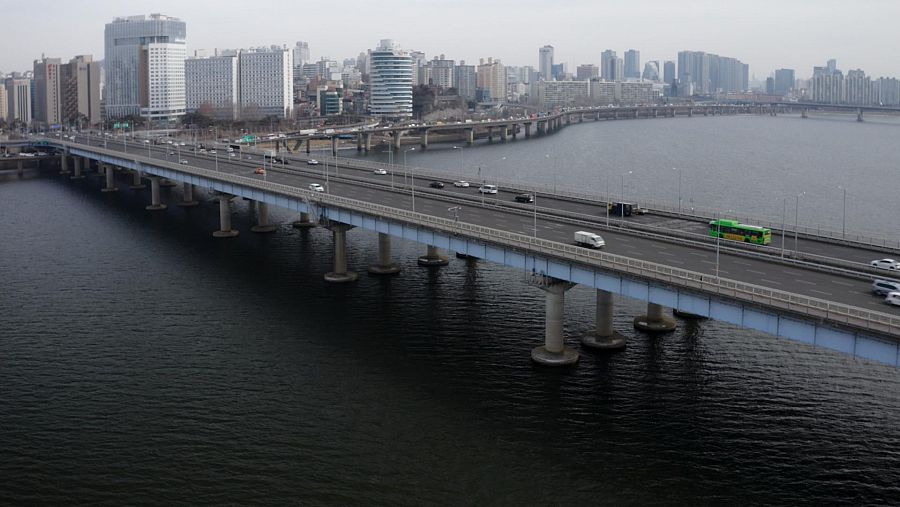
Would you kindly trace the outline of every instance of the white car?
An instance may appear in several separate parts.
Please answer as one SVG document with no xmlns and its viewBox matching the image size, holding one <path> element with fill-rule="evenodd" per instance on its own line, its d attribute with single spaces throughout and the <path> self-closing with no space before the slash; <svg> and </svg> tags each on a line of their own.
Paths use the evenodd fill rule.
<svg viewBox="0 0 900 507">
<path fill-rule="evenodd" d="M 209 150 L 208 153 L 211 154 L 217 154 L 217 151 L 213 149 L 214 150 Z"/>
<path fill-rule="evenodd" d="M 309 159 L 307 162 L 308 165 L 318 165 L 319 163 L 317 160 L 313 159 Z"/>
<path fill-rule="evenodd" d="M 498 193 L 498 189 L 496 185 L 484 184 L 483 185 L 479 187 L 479 192 L 485 194 L 496 194 Z"/>
<path fill-rule="evenodd" d="M 462 180 L 458 180 L 453 183 L 454 187 L 464 188 L 468 188 L 470 186 L 469 182 Z"/>
<path fill-rule="evenodd" d="M 182 160 L 179 162 L 183 165 L 187 165 L 189 164 L 188 160 Z"/>
<path fill-rule="evenodd" d="M 375 169 L 374 172 L 374 174 L 379 175 L 384 175 L 388 174 L 386 170 L 384 169 Z"/>
<path fill-rule="evenodd" d="M 871 261 L 870 265 L 875 268 L 884 269 L 895 270 L 900 269 L 900 262 L 889 258 L 885 258 Z"/>
<path fill-rule="evenodd" d="M 895 306 L 900 306 L 900 292 L 888 292 L 885 298 L 885 303 Z"/>
<path fill-rule="evenodd" d="M 325 188 L 320 184 L 316 183 L 310 183 L 308 187 L 310 191 L 319 192 L 324 192 Z"/>
</svg>

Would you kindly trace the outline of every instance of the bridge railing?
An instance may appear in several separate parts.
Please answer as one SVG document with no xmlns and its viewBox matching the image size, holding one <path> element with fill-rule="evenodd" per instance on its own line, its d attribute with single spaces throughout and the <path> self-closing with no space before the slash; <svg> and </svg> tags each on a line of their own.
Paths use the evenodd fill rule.
<svg viewBox="0 0 900 507">
<path fill-rule="evenodd" d="M 156 167 L 265 190 L 315 204 L 320 208 L 330 205 L 428 228 L 452 235 L 464 235 L 482 242 L 518 249 L 524 253 L 539 253 L 548 257 L 638 276 L 659 282 L 690 288 L 752 304 L 760 304 L 813 318 L 822 318 L 866 330 L 900 337 L 900 318 L 893 315 L 738 281 L 642 260 L 626 257 L 517 233 L 357 200 L 298 188 L 292 186 L 199 168 L 88 146 L 89 150 L 100 152 L 108 156 L 137 162 L 144 166 Z M 76 148 L 85 149 L 83 145 L 60 143 Z"/>
<path fill-rule="evenodd" d="M 787 235 L 797 233 L 807 237 L 820 238 L 873 247 L 889 249 L 900 249 L 900 239 L 884 237 L 871 234 L 849 233 L 835 230 L 823 225 L 808 226 L 785 223 L 778 219 L 739 212 L 727 213 L 728 218 L 780 231 L 784 230 Z M 506 180 L 500 178 L 480 176 L 476 184 L 481 181 L 497 185 L 502 189 L 578 200 L 602 206 L 607 200 L 616 200 L 596 193 L 580 191 L 554 185 L 525 183 Z M 458 178 L 449 171 L 438 171 L 431 169 L 413 166 L 380 162 L 347 157 L 334 157 L 329 155 L 322 160 L 364 169 L 382 169 L 395 174 L 409 174 L 420 179 L 452 180 Z M 726 216 L 721 209 L 701 207 L 684 207 L 672 202 L 646 198 L 634 199 L 643 207 L 680 217 L 700 222 Z M 463 180 L 471 176 L 462 176 Z"/>
</svg>

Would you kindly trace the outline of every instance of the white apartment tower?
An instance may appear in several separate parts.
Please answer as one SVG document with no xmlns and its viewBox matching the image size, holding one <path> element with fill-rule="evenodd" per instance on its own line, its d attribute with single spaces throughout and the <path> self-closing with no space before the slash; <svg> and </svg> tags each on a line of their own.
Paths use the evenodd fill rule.
<svg viewBox="0 0 900 507">
<path fill-rule="evenodd" d="M 412 93 L 413 77 L 412 60 L 408 53 L 402 50 L 390 39 L 380 40 L 379 46 L 370 52 L 370 112 L 375 115 L 391 117 L 412 117 Z"/>
<path fill-rule="evenodd" d="M 282 118 L 292 117 L 293 111 L 293 51 L 288 49 L 260 48 L 256 50 L 240 51 L 238 58 L 239 98 L 242 118 L 257 119 L 267 116 L 276 116 Z"/>
<path fill-rule="evenodd" d="M 205 58 L 189 58 L 185 62 L 186 98 L 186 107 L 189 112 L 200 112 L 221 120 L 236 120 L 239 116 L 239 91 L 238 56 L 216 56 Z"/>
<path fill-rule="evenodd" d="M 105 26 L 105 96 L 107 117 L 114 118 L 137 115 L 152 119 L 170 119 L 184 114 L 186 108 L 185 89 L 186 24 L 179 19 L 159 14 L 150 14 L 117 18 Z"/>
</svg>

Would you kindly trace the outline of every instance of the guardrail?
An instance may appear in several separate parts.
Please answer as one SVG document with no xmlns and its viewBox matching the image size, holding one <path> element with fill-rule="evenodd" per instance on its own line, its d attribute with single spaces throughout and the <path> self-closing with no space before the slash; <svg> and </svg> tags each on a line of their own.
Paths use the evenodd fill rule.
<svg viewBox="0 0 900 507">
<path fill-rule="evenodd" d="M 823 239 L 856 246 L 883 249 L 900 252 L 900 240 L 872 235 L 847 233 L 832 230 L 822 226 L 794 226 L 788 223 L 782 224 L 780 220 L 741 213 L 730 213 L 729 218 L 779 231 L 783 230 L 787 235 L 799 234 L 808 239 Z M 583 192 L 553 185 L 513 182 L 494 177 L 478 177 L 482 181 L 497 185 L 504 189 L 540 194 L 550 197 L 571 199 L 600 206 L 612 200 L 599 194 Z M 411 174 L 418 178 L 439 179 L 444 180 L 457 178 L 453 174 L 419 167 L 327 155 L 327 157 L 320 157 L 352 168 L 375 169 L 383 169 L 398 174 L 398 167 L 404 174 Z M 640 198 L 643 207 L 675 217 L 700 222 L 707 222 L 715 218 L 724 216 L 722 210 L 702 207 L 693 207 L 689 210 L 667 201 Z M 313 157 L 294 156 L 303 160 Z"/>
<path fill-rule="evenodd" d="M 145 166 L 153 166 L 269 191 L 313 203 L 320 207 L 329 205 L 424 227 L 452 235 L 465 235 L 476 240 L 548 256 L 552 258 L 641 277 L 646 279 L 700 291 L 746 303 L 765 306 L 816 319 L 826 319 L 862 330 L 900 337 L 900 317 L 848 305 L 673 267 L 520 234 L 343 197 L 313 192 L 286 185 L 153 159 L 95 147 L 88 147 L 108 156 L 132 160 Z M 61 142 L 65 146 L 85 148 L 76 144 Z"/>
</svg>

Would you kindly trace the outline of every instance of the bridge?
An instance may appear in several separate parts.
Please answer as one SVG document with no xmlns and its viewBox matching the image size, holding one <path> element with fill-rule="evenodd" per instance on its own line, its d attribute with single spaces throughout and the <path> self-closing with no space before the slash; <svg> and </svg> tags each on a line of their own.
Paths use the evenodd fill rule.
<svg viewBox="0 0 900 507">
<path fill-rule="evenodd" d="M 803 118 L 808 118 L 809 110 L 836 111 L 843 111 L 856 112 L 858 122 L 864 121 L 864 112 L 896 113 L 900 113 L 900 108 L 888 106 L 870 105 L 833 104 L 810 102 L 761 101 L 733 101 L 733 103 L 751 107 L 756 114 L 763 114 L 776 115 L 780 113 L 790 113 L 799 110 Z"/>
<path fill-rule="evenodd" d="M 372 148 L 373 136 L 380 135 L 389 140 L 391 148 L 398 151 L 405 138 L 418 144 L 424 149 L 428 147 L 430 134 L 451 135 L 470 146 L 478 138 L 484 138 L 491 142 L 496 139 L 502 142 L 516 139 L 520 132 L 526 139 L 534 135 L 545 135 L 555 132 L 568 125 L 588 121 L 649 118 L 673 118 L 678 116 L 750 114 L 753 110 L 752 106 L 725 104 L 687 104 L 622 107 L 579 107 L 548 114 L 490 120 L 469 120 L 449 122 L 416 123 L 376 127 L 359 127 L 327 129 L 331 132 L 302 133 L 291 133 L 282 138 L 262 140 L 262 145 L 267 143 L 291 152 L 299 151 L 305 142 L 305 153 L 310 153 L 311 140 L 331 140 L 332 152 L 337 153 L 337 136 L 351 136 L 357 140 L 357 150 L 368 153 Z"/>
<path fill-rule="evenodd" d="M 159 187 L 169 182 L 182 184 L 180 206 L 198 205 L 193 195 L 198 187 L 207 189 L 219 198 L 220 228 L 212 235 L 229 238 L 238 234 L 230 224 L 230 200 L 236 196 L 255 202 L 258 223 L 252 231 L 262 233 L 276 230 L 268 219 L 268 207 L 274 204 L 301 214 L 296 227 L 324 226 L 331 230 L 334 244 L 334 267 L 324 278 L 334 282 L 351 282 L 358 277 L 349 267 L 345 249 L 349 231 L 357 227 L 378 233 L 379 250 L 368 271 L 374 274 L 395 274 L 399 269 L 390 256 L 392 237 L 416 241 L 427 247 L 418 262 L 426 267 L 447 264 L 446 250 L 520 269 L 524 281 L 546 292 L 546 321 L 544 343 L 532 350 L 532 358 L 541 364 L 562 365 L 577 361 L 578 351 L 567 345 L 563 332 L 565 292 L 576 283 L 596 289 L 596 328 L 581 340 L 584 346 L 605 349 L 622 348 L 626 339 L 612 328 L 612 299 L 616 294 L 648 302 L 646 314 L 635 316 L 634 327 L 651 332 L 669 332 L 677 324 L 664 310 L 670 307 L 681 314 L 709 318 L 900 367 L 900 314 L 870 294 L 871 280 L 878 275 L 865 265 L 878 252 L 900 252 L 900 245 L 875 238 L 819 234 L 811 230 L 793 230 L 793 238 L 766 248 L 731 242 L 721 243 L 704 236 L 702 218 L 658 205 L 646 219 L 615 219 L 599 196 L 561 192 L 539 187 L 509 186 L 512 193 L 527 189 L 538 195 L 534 204 L 513 203 L 510 192 L 487 197 L 467 188 L 431 189 L 428 182 L 448 175 L 409 169 L 398 175 L 392 166 L 388 175 L 373 174 L 373 168 L 389 167 L 366 161 L 335 160 L 335 165 L 306 166 L 304 157 L 286 157 L 290 164 L 267 168 L 264 174 L 255 174 L 256 161 L 188 154 L 170 157 L 169 147 L 130 145 L 85 136 L 77 142 L 46 140 L 60 152 L 60 172 L 80 178 L 93 169 L 103 174 L 105 192 L 117 191 L 116 173 L 125 173 L 137 190 L 150 181 L 149 211 L 165 210 Z M 592 250 L 571 244 L 574 230 L 601 231 L 608 244 L 603 251 Z M 681 221 L 679 227 L 660 227 L 662 219 Z M 310 183 L 322 184 L 328 191 L 310 191 Z"/>
</svg>

